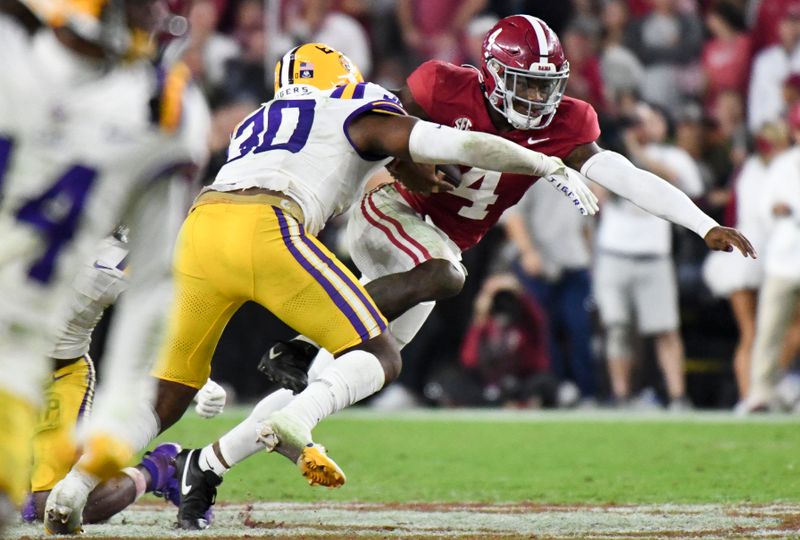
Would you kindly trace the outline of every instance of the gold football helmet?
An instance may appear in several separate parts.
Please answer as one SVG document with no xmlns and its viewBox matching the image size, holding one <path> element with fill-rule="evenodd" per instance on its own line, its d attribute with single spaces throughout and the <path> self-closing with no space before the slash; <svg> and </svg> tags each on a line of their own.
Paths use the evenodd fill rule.
<svg viewBox="0 0 800 540">
<path fill-rule="evenodd" d="M 326 90 L 347 84 L 364 82 L 363 77 L 358 69 L 346 55 L 322 43 L 311 43 L 298 46 L 286 53 L 276 65 L 275 74 L 275 91 L 291 84 L 306 84 L 322 90 Z"/>
<path fill-rule="evenodd" d="M 132 59 L 152 56 L 156 50 L 151 35 L 158 23 L 159 15 L 166 15 L 166 8 L 161 9 L 160 0 L 20 0 L 45 24 L 54 27 L 67 27 L 83 40 L 99 46 L 111 57 Z"/>
</svg>

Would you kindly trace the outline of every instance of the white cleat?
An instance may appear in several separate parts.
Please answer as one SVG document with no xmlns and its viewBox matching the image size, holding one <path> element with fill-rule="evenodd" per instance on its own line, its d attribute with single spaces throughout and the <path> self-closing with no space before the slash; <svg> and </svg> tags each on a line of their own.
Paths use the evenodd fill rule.
<svg viewBox="0 0 800 540">
<path fill-rule="evenodd" d="M 313 442 L 310 432 L 305 426 L 291 415 L 279 411 L 272 414 L 262 426 L 258 439 L 264 443 L 268 452 L 277 450 L 294 461 L 311 486 L 318 485 L 334 488 L 345 484 L 346 478 L 341 468 L 328 456 L 325 448 Z"/>
<path fill-rule="evenodd" d="M 82 515 L 84 507 L 87 501 L 89 492 L 85 486 L 68 476 L 56 485 L 48 497 L 44 513 L 44 523 L 45 531 L 49 534 L 77 534 L 82 532 Z"/>
</svg>

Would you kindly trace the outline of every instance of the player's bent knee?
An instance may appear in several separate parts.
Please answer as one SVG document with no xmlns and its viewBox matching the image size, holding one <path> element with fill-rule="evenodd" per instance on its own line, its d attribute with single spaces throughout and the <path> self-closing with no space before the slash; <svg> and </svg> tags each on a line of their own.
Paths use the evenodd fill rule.
<svg viewBox="0 0 800 540">
<path fill-rule="evenodd" d="M 438 301 L 450 298 L 456 295 L 462 290 L 465 280 L 465 276 L 463 272 L 449 261 L 442 259 L 432 259 L 416 267 L 422 275 L 416 276 L 420 283 L 425 287 L 427 292 L 422 300 L 428 301 L 429 300 Z"/>
<path fill-rule="evenodd" d="M 372 353 L 379 361 L 384 370 L 385 380 L 384 385 L 388 384 L 399 376 L 402 366 L 402 361 L 399 348 L 395 340 L 387 331 L 365 343 L 361 348 L 366 351 Z"/>
</svg>

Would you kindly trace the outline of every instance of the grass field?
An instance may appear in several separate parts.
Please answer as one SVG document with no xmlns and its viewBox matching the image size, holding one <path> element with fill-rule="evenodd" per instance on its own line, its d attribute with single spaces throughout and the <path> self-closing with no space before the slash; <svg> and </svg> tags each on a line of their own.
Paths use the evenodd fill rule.
<svg viewBox="0 0 800 540">
<path fill-rule="evenodd" d="M 521 538 L 668 538 L 789 537 L 800 534 L 800 422 L 788 416 L 738 420 L 726 414 L 660 415 L 641 416 L 607 413 L 530 413 L 507 411 L 425 411 L 388 415 L 356 410 L 325 421 L 314 434 L 347 473 L 349 482 L 339 490 L 309 488 L 291 463 L 276 455 L 257 455 L 229 473 L 219 490 L 215 525 L 200 536 L 212 538 L 244 536 L 412 537 Z M 162 538 L 180 535 L 171 528 L 175 511 L 155 499 L 146 499 L 107 525 L 87 526 L 86 536 Z M 189 415 L 166 436 L 189 447 L 209 442 L 240 420 L 244 411 L 234 411 L 210 422 Z M 12 538 L 39 534 L 36 528 L 21 526 L 11 529 Z"/>
</svg>

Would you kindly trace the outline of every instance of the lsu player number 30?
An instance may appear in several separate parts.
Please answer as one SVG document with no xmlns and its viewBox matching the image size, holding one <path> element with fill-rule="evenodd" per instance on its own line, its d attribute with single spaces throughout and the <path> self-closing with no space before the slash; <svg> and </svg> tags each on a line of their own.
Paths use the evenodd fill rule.
<svg viewBox="0 0 800 540">
<path fill-rule="evenodd" d="M 209 117 L 202 95 L 188 84 L 187 69 L 178 67 L 166 73 L 148 60 L 148 32 L 156 25 L 160 8 L 154 0 L 140 2 L 7 0 L 0 3 L 0 64 L 6 72 L 0 85 L 0 382 L 0 399 L 5 403 L 0 414 L 0 498 L 20 502 L 28 485 L 29 442 L 41 396 L 41 385 L 49 371 L 48 351 L 68 313 L 72 279 L 98 242 L 123 220 L 131 225 L 131 262 L 137 267 L 136 261 L 144 255 L 143 244 L 160 241 L 158 232 L 147 229 L 146 209 L 157 213 L 166 182 L 155 182 L 204 163 Z M 142 271 L 130 283 L 133 290 L 147 277 Z"/>
</svg>

